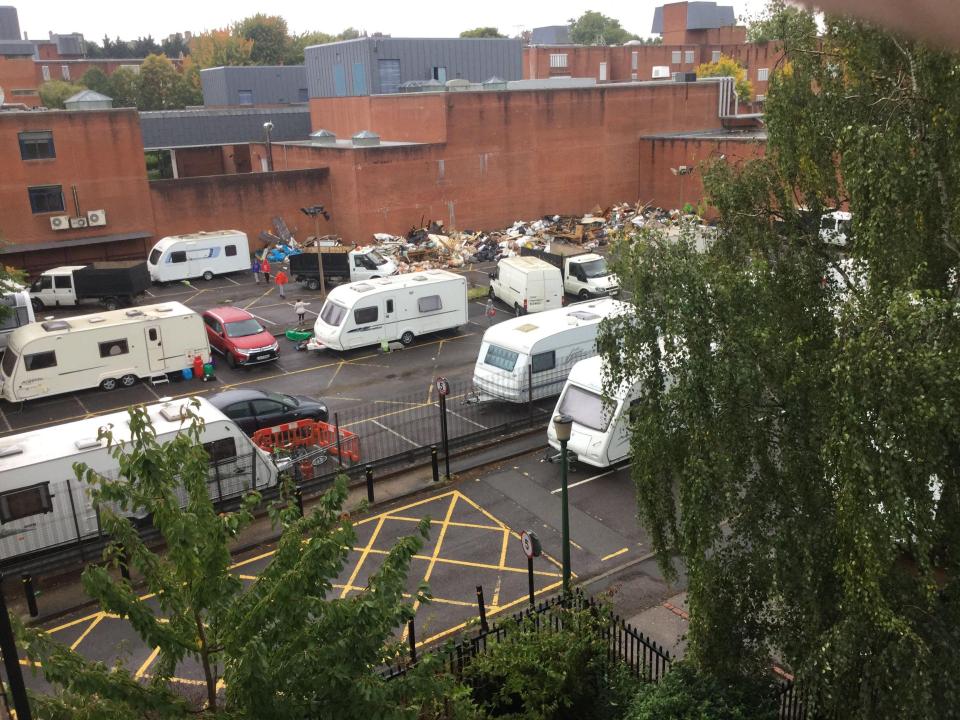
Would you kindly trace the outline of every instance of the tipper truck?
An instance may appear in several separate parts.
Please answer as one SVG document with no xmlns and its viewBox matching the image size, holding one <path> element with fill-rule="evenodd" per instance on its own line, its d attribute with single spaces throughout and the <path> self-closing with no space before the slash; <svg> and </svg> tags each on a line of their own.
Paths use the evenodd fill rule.
<svg viewBox="0 0 960 720">
<path fill-rule="evenodd" d="M 520 256 L 533 256 L 541 259 L 560 269 L 563 280 L 564 291 L 583 300 L 597 297 L 616 296 L 619 292 L 619 281 L 610 271 L 604 257 L 575 246 L 556 243 L 552 243 L 543 250 L 534 248 L 521 248 Z"/>
<path fill-rule="evenodd" d="M 88 301 L 99 301 L 106 309 L 111 310 L 132 305 L 137 297 L 145 292 L 152 285 L 146 261 L 109 261 L 80 266 L 64 266 L 45 271 L 32 283 L 30 292 L 32 304 L 37 312 L 46 307 L 78 305 Z"/>
<path fill-rule="evenodd" d="M 373 247 L 353 249 L 349 246 L 337 245 L 335 246 L 316 246 L 308 248 L 303 252 L 289 256 L 290 275 L 296 280 L 305 284 L 311 290 L 318 290 L 321 286 L 321 266 L 325 283 L 333 283 L 372 279 L 390 276 L 396 274 L 398 268 L 394 262 L 384 257 Z"/>
</svg>

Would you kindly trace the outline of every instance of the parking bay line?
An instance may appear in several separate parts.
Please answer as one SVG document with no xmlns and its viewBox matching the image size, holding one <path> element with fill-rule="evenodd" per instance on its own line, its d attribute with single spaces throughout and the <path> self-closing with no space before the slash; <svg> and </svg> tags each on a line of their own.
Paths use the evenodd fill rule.
<svg viewBox="0 0 960 720">
<path fill-rule="evenodd" d="M 447 412 L 455 416 L 484 430 L 488 429 L 487 427 L 458 413 L 454 411 L 447 409 Z"/>
<path fill-rule="evenodd" d="M 271 325 L 276 325 L 277 323 L 276 322 L 260 316 L 256 314 L 252 313 L 250 313 L 252 317 L 253 317 L 263 322 L 267 323 Z"/>
<path fill-rule="evenodd" d="M 370 420 L 370 422 L 378 426 L 384 430 L 395 435 L 406 442 L 410 444 L 416 448 L 421 447 L 421 444 L 413 441 L 401 434 L 381 423 L 376 420 Z"/>
<path fill-rule="evenodd" d="M 616 472 L 620 468 L 612 468 L 602 473 L 568 485 L 568 490 L 585 484 L 601 478 Z M 561 488 L 557 488 L 551 491 L 551 494 L 559 494 L 562 490 L 562 486 Z"/>
</svg>

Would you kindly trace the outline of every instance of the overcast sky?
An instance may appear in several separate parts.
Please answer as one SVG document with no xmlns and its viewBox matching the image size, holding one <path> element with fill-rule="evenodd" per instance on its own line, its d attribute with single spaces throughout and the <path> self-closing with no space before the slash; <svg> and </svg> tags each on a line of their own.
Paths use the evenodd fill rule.
<svg viewBox="0 0 960 720">
<path fill-rule="evenodd" d="M 463 30 L 481 26 L 495 26 L 505 35 L 515 35 L 519 30 L 548 25 L 562 24 L 590 9 L 618 19 L 626 29 L 641 36 L 650 34 L 654 8 L 664 2 L 653 0 L 609 0 L 584 2 L 580 0 L 556 0 L 550 3 L 485 0 L 478 2 L 425 2 L 421 0 L 396 1 L 368 0 L 356 2 L 295 2 L 291 0 L 274 0 L 267 2 L 252 0 L 161 0 L 157 2 L 137 2 L 133 5 L 115 2 L 64 0 L 6 0 L 18 9 L 21 32 L 27 31 L 31 39 L 47 37 L 49 32 L 62 33 L 81 32 L 87 40 L 100 41 L 105 34 L 129 40 L 148 34 L 159 40 L 170 34 L 189 30 L 195 32 L 223 27 L 257 12 L 282 15 L 293 33 L 316 30 L 334 34 L 348 27 L 406 37 L 453 37 Z M 766 0 L 740 0 L 733 3 L 737 17 L 759 13 Z"/>
</svg>

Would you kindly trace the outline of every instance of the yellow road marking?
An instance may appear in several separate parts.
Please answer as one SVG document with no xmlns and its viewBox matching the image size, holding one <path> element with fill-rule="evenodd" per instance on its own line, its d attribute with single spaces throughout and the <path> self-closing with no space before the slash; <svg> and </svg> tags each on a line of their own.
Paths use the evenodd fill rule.
<svg viewBox="0 0 960 720">
<path fill-rule="evenodd" d="M 151 653 L 148 657 L 142 664 L 135 674 L 135 678 L 142 678 L 150 666 L 159 654 L 160 648 L 158 645 Z"/>
<path fill-rule="evenodd" d="M 448 497 L 457 493 L 456 489 L 441 494 L 411 503 L 385 512 L 381 514 L 389 517 L 393 513 L 400 512 L 411 508 L 416 507 Z M 379 515 L 375 515 L 358 521 L 353 525 L 358 526 L 378 519 Z"/>
<path fill-rule="evenodd" d="M 99 611 L 86 616 L 67 622 L 55 627 L 46 633 L 50 634 L 61 631 L 82 623 L 88 621 L 94 620 L 97 616 L 103 613 Z"/>
<path fill-rule="evenodd" d="M 338 375 L 342 368 L 345 363 L 341 361 L 337 366 L 337 367 L 327 384 L 327 389 L 329 389 Z"/>
<path fill-rule="evenodd" d="M 436 557 L 435 563 L 447 564 L 489 570 L 502 570 L 506 572 L 526 574 L 528 572 L 526 568 L 501 567 L 495 564 L 483 563 L 472 561 L 450 559 L 441 557 Z M 559 577 L 559 573 L 545 571 L 535 570 L 533 574 L 541 576 L 554 578 Z M 430 562 L 435 560 L 432 556 L 420 555 L 414 555 L 413 559 Z M 376 555 L 387 555 L 388 551 L 376 549 L 371 549 L 368 553 Z"/>
<path fill-rule="evenodd" d="M 454 493 L 449 503 L 444 520 L 441 522 L 440 531 L 432 555 L 429 559 L 429 564 L 423 578 L 424 583 L 428 583 L 439 556 L 452 513 L 456 505 L 459 493 Z M 409 625 L 405 626 L 401 640 L 406 640 Z M 413 611 L 416 612 L 420 604 L 418 599 L 413 604 Z"/>
<path fill-rule="evenodd" d="M 454 521 L 450 521 L 449 525 L 452 527 L 460 527 L 495 531 L 500 532 L 503 528 L 490 525 L 486 525 Z M 400 516 L 393 514 L 388 514 L 387 519 L 408 522 L 420 523 L 421 518 L 406 516 Z"/>
<path fill-rule="evenodd" d="M 371 536 L 363 550 L 346 584 L 348 587 L 352 585 L 368 555 L 369 555 L 376 540 L 384 524 L 385 517 L 381 516 Z M 345 598 L 349 591 L 346 587 L 342 591 L 340 597 Z"/>
<path fill-rule="evenodd" d="M 248 309 L 252 306 L 257 302 L 262 299 L 267 295 L 271 293 L 273 288 L 271 287 L 264 293 L 248 303 L 248 304 L 244 306 L 244 309 Z"/>
<path fill-rule="evenodd" d="M 106 615 L 104 612 L 100 612 L 92 621 L 90 624 L 76 640 L 71 644 L 70 649 L 74 651 L 93 629 L 103 620 Z"/>
<path fill-rule="evenodd" d="M 510 533 L 509 529 L 505 528 L 502 530 L 503 534 L 501 552 L 499 562 L 499 566 L 502 571 L 506 566 L 506 558 L 508 543 L 510 537 Z M 502 582 L 502 573 L 498 573 L 497 581 L 494 593 L 491 602 L 493 606 L 498 606 L 500 593 Z"/>
<path fill-rule="evenodd" d="M 609 554 L 601 558 L 601 562 L 606 561 L 613 558 L 628 552 L 629 550 L 628 546 Z"/>
<path fill-rule="evenodd" d="M 228 569 L 235 569 L 243 566 L 271 556 L 275 554 L 276 550 L 271 550 L 255 556 L 233 564 Z"/>
</svg>

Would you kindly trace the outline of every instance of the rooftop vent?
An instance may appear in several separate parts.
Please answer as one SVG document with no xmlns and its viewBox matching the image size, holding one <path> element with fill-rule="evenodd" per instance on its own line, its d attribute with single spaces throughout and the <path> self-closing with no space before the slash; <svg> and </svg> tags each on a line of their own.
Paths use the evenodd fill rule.
<svg viewBox="0 0 960 720">
<path fill-rule="evenodd" d="M 364 293 L 373 290 L 373 286 L 366 283 L 360 283 L 358 284 L 351 285 L 351 289 L 356 292 L 360 293 Z"/>
<path fill-rule="evenodd" d="M 169 404 L 163 406 L 160 411 L 161 417 L 170 422 L 180 422 L 184 420 L 188 417 L 186 410 L 186 406 L 182 405 L 175 405 Z"/>
<path fill-rule="evenodd" d="M 23 453 L 23 447 L 20 445 L 9 445 L 11 446 L 0 447 L 0 458 L 7 457 Z"/>
<path fill-rule="evenodd" d="M 415 281 L 421 282 L 427 280 L 427 277 L 423 275 L 415 275 L 410 278 L 410 280 Z"/>
<path fill-rule="evenodd" d="M 462 78 L 457 78 L 446 81 L 446 90 L 453 92 L 454 91 L 462 91 L 469 90 L 471 85 L 470 81 Z"/>
<path fill-rule="evenodd" d="M 102 446 L 100 440 L 96 438 L 86 438 L 75 441 L 75 447 L 79 450 L 84 450 Z"/>
<path fill-rule="evenodd" d="M 520 332 L 528 333 L 538 329 L 537 325 L 530 323 L 526 323 L 515 328 L 515 329 Z"/>
<path fill-rule="evenodd" d="M 585 321 L 592 321 L 600 319 L 600 316 L 596 314 L 580 310 L 579 310 L 569 313 L 569 317 L 579 319 Z"/>
<path fill-rule="evenodd" d="M 313 144 L 328 145 L 336 143 L 336 135 L 331 131 L 324 129 L 320 129 L 308 135 Z"/>
<path fill-rule="evenodd" d="M 507 89 L 507 82 L 497 76 L 493 76 L 482 83 L 483 90 L 489 90 L 494 91 Z"/>
<path fill-rule="evenodd" d="M 144 315 L 143 311 L 136 309 L 131 309 L 126 311 L 125 315 L 128 317 L 139 317 Z"/>
<path fill-rule="evenodd" d="M 72 329 L 70 323 L 64 320 L 53 320 L 42 323 L 41 327 L 48 332 L 52 332 Z"/>
<path fill-rule="evenodd" d="M 112 98 L 92 90 L 83 90 L 64 100 L 64 105 L 67 110 L 90 110 L 111 109 L 113 101 Z"/>
<path fill-rule="evenodd" d="M 94 316 L 88 318 L 88 323 L 93 324 L 103 323 L 104 319 L 102 316 Z"/>
<path fill-rule="evenodd" d="M 359 147 L 376 146 L 380 144 L 380 136 L 372 131 L 365 130 L 352 135 L 352 142 L 355 147 Z"/>
</svg>

